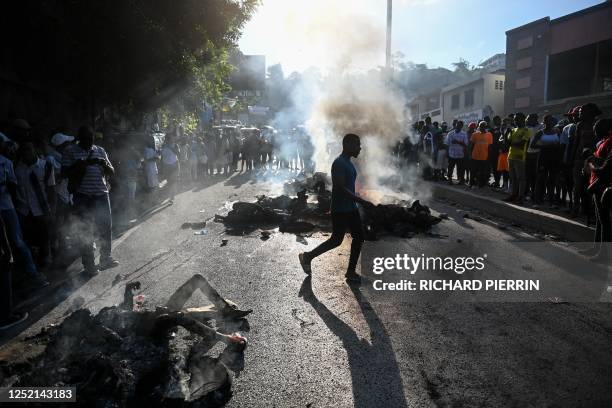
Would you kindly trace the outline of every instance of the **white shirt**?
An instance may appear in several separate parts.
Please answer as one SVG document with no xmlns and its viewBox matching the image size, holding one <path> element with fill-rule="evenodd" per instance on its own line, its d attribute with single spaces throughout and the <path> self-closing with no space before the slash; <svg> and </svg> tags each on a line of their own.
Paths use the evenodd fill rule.
<svg viewBox="0 0 612 408">
<path fill-rule="evenodd" d="M 47 167 L 50 170 L 46 170 L 46 161 L 39 158 L 35 163 L 29 166 L 21 162 L 15 167 L 15 175 L 17 179 L 17 195 L 18 199 L 16 203 L 16 210 L 26 217 L 30 212 L 34 216 L 43 216 L 44 212 L 29 175 L 34 172 L 38 180 L 40 186 L 40 190 L 45 200 L 47 200 L 46 187 L 50 187 L 55 186 L 54 170 L 52 166 Z"/>
</svg>

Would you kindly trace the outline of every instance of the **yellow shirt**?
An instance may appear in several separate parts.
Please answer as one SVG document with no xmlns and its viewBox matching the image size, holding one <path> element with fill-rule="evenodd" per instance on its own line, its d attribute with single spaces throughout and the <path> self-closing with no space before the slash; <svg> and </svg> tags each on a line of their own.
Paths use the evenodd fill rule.
<svg viewBox="0 0 612 408">
<path fill-rule="evenodd" d="M 510 145 L 508 156 L 508 160 L 516 160 L 525 161 L 526 150 L 531 136 L 531 133 L 529 129 L 525 127 L 521 128 L 513 128 L 509 136 Z M 511 145 L 514 143 L 516 143 L 520 141 L 524 141 L 525 143 L 523 147 L 519 148 Z"/>
</svg>

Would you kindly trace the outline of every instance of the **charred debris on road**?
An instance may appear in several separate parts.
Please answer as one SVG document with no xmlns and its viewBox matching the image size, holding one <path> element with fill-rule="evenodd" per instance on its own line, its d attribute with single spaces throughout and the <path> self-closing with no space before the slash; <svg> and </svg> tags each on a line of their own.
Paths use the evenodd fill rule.
<svg viewBox="0 0 612 408">
<path fill-rule="evenodd" d="M 238 201 L 233 203 L 232 208 L 226 215 L 215 215 L 215 221 L 223 223 L 229 235 L 245 235 L 258 229 L 267 230 L 278 228 L 280 232 L 292 233 L 299 235 L 322 231 L 327 232 L 331 231 L 331 219 L 330 215 L 331 193 L 328 188 L 330 181 L 325 173 L 316 173 L 311 177 L 291 181 L 284 184 L 284 194 L 276 197 L 260 195 L 255 202 Z M 440 222 L 442 218 L 432 215 L 430 209 L 416 200 L 412 202 L 391 197 L 384 197 L 382 201 L 388 203 L 360 209 L 365 231 L 366 240 L 376 240 L 380 236 L 386 234 L 409 239 L 416 233 L 428 231 L 432 226 Z"/>
<path fill-rule="evenodd" d="M 122 305 L 102 308 L 95 316 L 87 309 L 81 308 L 69 314 L 61 324 L 47 326 L 34 336 L 10 343 L 0 350 L 0 387 L 76 387 L 77 401 L 74 406 L 91 407 L 129 407 L 133 406 L 162 407 L 174 406 L 191 407 L 221 407 L 232 397 L 232 380 L 230 369 L 237 377 L 244 367 L 244 349 L 247 343 L 227 340 L 233 335 L 222 334 L 239 330 L 248 331 L 248 322 L 243 318 L 251 312 L 239 310 L 234 304 L 222 298 L 212 289 L 217 301 L 214 305 L 176 310 L 168 306 L 147 310 L 134 302 L 134 293 L 139 287 L 138 282 L 127 283 Z M 212 288 L 202 275 L 194 275 L 170 298 L 184 303 L 197 288 L 204 291 Z M 227 345 L 221 352 L 215 345 L 220 342 Z"/>
</svg>

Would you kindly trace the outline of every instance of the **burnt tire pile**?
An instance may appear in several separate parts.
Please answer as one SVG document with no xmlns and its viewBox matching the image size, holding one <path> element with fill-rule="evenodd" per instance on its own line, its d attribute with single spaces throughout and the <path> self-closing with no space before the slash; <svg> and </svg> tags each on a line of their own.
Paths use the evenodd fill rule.
<svg viewBox="0 0 612 408">
<path fill-rule="evenodd" d="M 227 215 L 216 215 L 215 220 L 224 224 L 228 233 L 236 235 L 243 235 L 258 229 L 269 229 L 278 228 L 280 232 L 299 234 L 331 230 L 331 192 L 325 188 L 329 181 L 324 173 L 315 173 L 314 176 L 301 181 L 295 181 L 285 184 L 285 192 L 297 191 L 297 196 L 282 195 L 274 197 L 262 195 L 257 197 L 257 202 L 235 202 Z M 411 203 L 406 201 L 395 200 L 394 204 L 380 204 L 376 206 L 360 209 L 367 240 L 374 240 L 385 234 L 405 238 L 411 237 L 416 233 L 426 231 L 441 221 L 440 217 L 432 215 L 430 209 L 417 200 Z M 309 199 L 309 193 L 317 198 L 315 200 Z"/>
</svg>

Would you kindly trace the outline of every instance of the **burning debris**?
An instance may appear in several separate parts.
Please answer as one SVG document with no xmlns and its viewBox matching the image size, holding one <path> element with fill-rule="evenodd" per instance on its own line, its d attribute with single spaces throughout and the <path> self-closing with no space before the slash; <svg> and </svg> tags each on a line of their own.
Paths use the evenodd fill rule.
<svg viewBox="0 0 612 408">
<path fill-rule="evenodd" d="M 331 192 L 326 187 L 330 181 L 325 173 L 315 173 L 312 177 L 287 183 L 285 185 L 285 192 L 295 191 L 296 196 L 283 195 L 272 197 L 262 195 L 257 197 L 257 201 L 253 203 L 245 202 L 235 202 L 226 216 L 216 215 L 215 221 L 224 223 L 229 233 L 245 233 L 260 228 L 270 229 L 278 227 L 280 232 L 300 234 L 316 231 L 331 231 L 330 207 L 331 203 Z M 432 215 L 430 209 L 417 200 L 410 202 L 386 197 L 386 201 L 393 204 L 380 204 L 370 208 L 361 208 L 362 216 L 367 240 L 375 240 L 381 234 L 386 233 L 405 238 L 411 237 L 414 233 L 426 231 L 443 219 Z M 308 193 L 312 194 L 317 200 L 311 199 Z"/>
<path fill-rule="evenodd" d="M 247 340 L 237 333 L 226 335 L 219 331 L 247 323 L 244 319 L 252 310 L 241 311 L 232 303 L 222 298 L 199 273 L 192 277 L 175 292 L 165 306 L 150 310 L 135 311 L 134 293 L 141 285 L 137 282 L 127 283 L 123 304 L 106 308 L 94 316 L 86 309 L 79 309 L 66 318 L 60 325 L 47 327 L 35 336 L 14 344 L 0 355 L 0 386 L 74 386 L 77 390 L 77 405 L 86 407 L 169 406 L 187 406 L 212 407 L 224 405 L 231 397 L 231 379 L 227 367 L 239 368 Z M 183 309 L 184 304 L 198 288 L 214 303 L 205 307 Z M 20 350 L 39 350 L 24 361 L 14 362 L 15 356 L 21 356 Z M 219 357 L 211 357 L 210 351 L 218 342 L 227 345 Z M 211 325 L 213 320 L 224 329 L 216 329 Z"/>
</svg>

